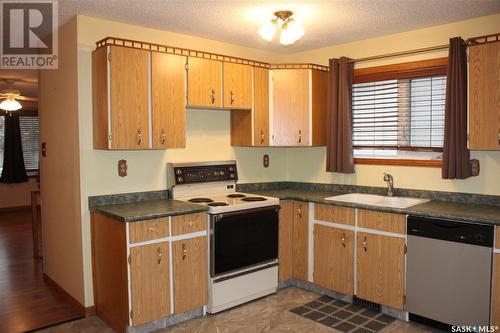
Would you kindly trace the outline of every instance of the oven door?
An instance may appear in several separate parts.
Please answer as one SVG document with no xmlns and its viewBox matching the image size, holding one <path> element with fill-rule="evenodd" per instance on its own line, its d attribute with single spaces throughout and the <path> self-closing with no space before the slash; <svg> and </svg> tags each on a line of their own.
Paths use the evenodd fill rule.
<svg viewBox="0 0 500 333">
<path fill-rule="evenodd" d="M 257 265 L 276 260 L 278 256 L 279 220 L 279 206 L 271 206 L 267 207 L 226 213 L 211 216 L 210 249 L 211 260 L 210 261 L 211 277 L 215 277 L 235 271 L 252 267 Z"/>
</svg>

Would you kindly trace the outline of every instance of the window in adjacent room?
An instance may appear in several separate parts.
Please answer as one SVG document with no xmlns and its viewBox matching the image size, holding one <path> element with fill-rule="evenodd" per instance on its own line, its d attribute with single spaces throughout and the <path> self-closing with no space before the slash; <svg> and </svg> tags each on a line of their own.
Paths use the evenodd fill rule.
<svg viewBox="0 0 500 333">
<path fill-rule="evenodd" d="M 352 93 L 353 135 L 354 156 L 357 163 L 425 165 L 426 161 L 433 161 L 428 165 L 439 166 L 443 144 L 444 130 L 444 111 L 446 87 L 446 57 L 435 60 L 415 62 L 403 64 L 375 67 L 366 69 L 356 70 Z"/>
<path fill-rule="evenodd" d="M 25 167 L 29 174 L 33 174 L 37 172 L 39 167 L 39 142 L 40 138 L 39 127 L 39 118 L 35 115 L 20 115 L 20 127 L 21 133 L 23 154 Z M 4 155 L 4 144 L 5 116 L 0 115 L 0 175 L 2 171 Z"/>
</svg>

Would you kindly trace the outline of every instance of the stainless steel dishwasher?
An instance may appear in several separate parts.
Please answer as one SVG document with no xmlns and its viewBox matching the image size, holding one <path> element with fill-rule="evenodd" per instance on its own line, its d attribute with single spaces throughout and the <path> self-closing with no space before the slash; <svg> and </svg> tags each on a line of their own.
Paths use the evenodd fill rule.
<svg viewBox="0 0 500 333">
<path fill-rule="evenodd" d="M 491 285 L 491 277 L 494 233 L 494 227 L 490 225 L 409 216 L 407 230 L 408 235 L 407 244 L 407 310 L 410 314 L 410 320 L 432 323 L 432 321 L 449 325 L 489 325 L 490 319 Z"/>
</svg>

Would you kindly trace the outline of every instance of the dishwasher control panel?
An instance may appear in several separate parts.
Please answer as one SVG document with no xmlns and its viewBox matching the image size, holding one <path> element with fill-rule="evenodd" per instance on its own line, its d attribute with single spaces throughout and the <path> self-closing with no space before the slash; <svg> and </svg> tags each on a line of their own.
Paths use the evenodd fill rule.
<svg viewBox="0 0 500 333">
<path fill-rule="evenodd" d="M 449 241 L 487 247 L 493 247 L 494 239 L 494 226 L 490 225 L 457 221 L 409 216 L 408 218 L 407 231 L 408 235 L 439 239 Z"/>
</svg>

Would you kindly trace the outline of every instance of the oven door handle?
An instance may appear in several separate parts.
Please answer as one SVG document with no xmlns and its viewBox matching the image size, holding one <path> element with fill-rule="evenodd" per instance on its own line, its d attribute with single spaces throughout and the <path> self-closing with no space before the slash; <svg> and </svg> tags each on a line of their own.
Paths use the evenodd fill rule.
<svg viewBox="0 0 500 333">
<path fill-rule="evenodd" d="M 242 215 L 250 213 L 256 213 L 275 210 L 273 211 L 280 212 L 278 211 L 282 208 L 278 205 L 272 205 L 274 206 L 269 206 L 257 208 L 243 210 L 230 212 L 223 213 L 214 215 L 214 221 L 216 222 L 226 217 L 228 217 Z"/>
</svg>

